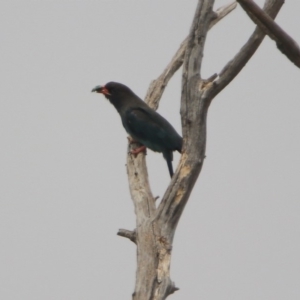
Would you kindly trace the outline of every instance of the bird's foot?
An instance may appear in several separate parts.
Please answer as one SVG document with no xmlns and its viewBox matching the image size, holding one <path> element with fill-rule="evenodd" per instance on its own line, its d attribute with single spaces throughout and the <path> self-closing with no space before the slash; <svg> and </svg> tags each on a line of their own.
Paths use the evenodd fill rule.
<svg viewBox="0 0 300 300">
<path fill-rule="evenodd" d="M 144 146 L 142 146 L 140 147 L 130 151 L 130 154 L 132 154 L 136 157 L 140 152 L 145 152 L 146 154 L 146 147 Z"/>
</svg>

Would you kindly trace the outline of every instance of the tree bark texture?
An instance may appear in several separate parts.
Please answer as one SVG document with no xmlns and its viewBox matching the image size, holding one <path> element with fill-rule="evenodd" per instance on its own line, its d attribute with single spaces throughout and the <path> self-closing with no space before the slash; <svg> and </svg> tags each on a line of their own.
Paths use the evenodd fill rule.
<svg viewBox="0 0 300 300">
<path fill-rule="evenodd" d="M 150 189 L 145 159 L 145 155 L 141 153 L 136 157 L 130 154 L 127 155 L 127 170 L 131 196 L 134 204 L 136 217 L 136 229 L 132 231 L 120 229 L 118 235 L 128 238 L 137 245 L 137 265 L 135 290 L 132 296 L 133 300 L 163 300 L 178 289 L 170 279 L 170 266 L 173 240 L 176 228 L 185 206 L 200 172 L 205 158 L 206 138 L 206 122 L 208 109 L 213 98 L 235 78 L 255 52 L 265 36 L 264 32 L 257 28 L 246 43 L 237 54 L 223 69 L 219 74 L 214 74 L 208 79 L 201 78 L 201 68 L 204 46 L 208 30 L 237 6 L 235 2 L 221 8 L 214 13 L 213 9 L 214 0 L 199 0 L 189 35 L 182 43 L 172 60 L 157 80 L 151 82 L 145 101 L 156 110 L 160 99 L 169 80 L 178 69 L 183 65 L 182 81 L 181 114 L 182 130 L 184 142 L 180 161 L 176 171 L 158 207 Z M 273 19 L 283 4 L 283 0 L 266 0 L 264 11 Z M 129 143 L 128 150 L 135 146 Z"/>
</svg>

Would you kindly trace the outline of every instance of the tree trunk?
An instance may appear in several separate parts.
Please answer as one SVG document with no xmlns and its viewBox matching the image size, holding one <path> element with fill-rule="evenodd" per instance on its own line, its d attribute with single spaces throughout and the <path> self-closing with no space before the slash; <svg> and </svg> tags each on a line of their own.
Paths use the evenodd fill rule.
<svg viewBox="0 0 300 300">
<path fill-rule="evenodd" d="M 163 300 L 178 289 L 170 278 L 170 266 L 173 240 L 178 222 L 201 170 L 205 158 L 206 136 L 206 122 L 208 109 L 213 98 L 231 82 L 253 55 L 265 36 L 264 32 L 257 28 L 246 43 L 237 54 L 223 69 L 219 74 L 215 74 L 206 80 L 201 78 L 201 66 L 205 41 L 208 30 L 237 6 L 235 2 L 221 8 L 214 13 L 213 9 L 214 0 L 199 0 L 189 35 L 181 45 L 171 62 L 157 80 L 151 82 L 145 101 L 156 110 L 165 87 L 175 72 L 183 65 L 181 109 L 182 132 L 184 141 L 181 158 L 176 171 L 157 209 L 149 184 L 144 153 L 135 157 L 129 153 L 127 157 L 127 170 L 131 195 L 135 207 L 136 221 L 136 231 L 120 230 L 118 234 L 131 240 L 137 245 L 137 265 L 135 291 L 131 297 L 135 300 Z M 273 19 L 283 4 L 283 0 L 266 0 L 264 11 Z M 129 150 L 134 146 L 129 144 Z"/>
</svg>

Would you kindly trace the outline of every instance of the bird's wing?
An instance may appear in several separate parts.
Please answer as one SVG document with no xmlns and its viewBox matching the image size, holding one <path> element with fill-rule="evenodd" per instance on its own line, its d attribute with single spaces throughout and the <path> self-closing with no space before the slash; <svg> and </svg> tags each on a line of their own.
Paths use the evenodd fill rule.
<svg viewBox="0 0 300 300">
<path fill-rule="evenodd" d="M 149 111 L 143 108 L 134 108 L 127 111 L 124 126 L 128 132 L 130 134 L 136 139 L 147 147 L 153 150 L 153 151 L 164 152 L 167 150 L 175 150 L 177 145 L 174 145 L 174 134 L 178 135 L 177 134 L 173 127 L 167 122 L 164 118 L 154 111 Z"/>
</svg>

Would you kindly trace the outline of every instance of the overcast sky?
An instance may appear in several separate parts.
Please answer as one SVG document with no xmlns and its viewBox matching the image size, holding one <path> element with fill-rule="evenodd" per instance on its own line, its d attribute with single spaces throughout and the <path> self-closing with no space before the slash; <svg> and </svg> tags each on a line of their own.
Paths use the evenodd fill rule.
<svg viewBox="0 0 300 300">
<path fill-rule="evenodd" d="M 0 6 L 1 55 L 0 146 L 0 300 L 69 300 L 130 299 L 134 288 L 136 261 L 136 248 L 131 242 L 115 235 L 119 228 L 135 229 L 135 222 L 133 206 L 129 193 L 125 168 L 127 139 L 118 114 L 104 97 L 90 92 L 94 86 L 113 80 L 129 85 L 140 97 L 144 97 L 150 81 L 158 77 L 188 33 L 196 5 L 197 0 L 113 1 L 30 0 L 16 1 L 2 0 Z M 209 110 L 206 158 L 202 172 L 179 223 L 174 242 L 171 272 L 172 279 L 180 289 L 169 299 L 244 300 L 300 300 L 300 118 L 300 87 L 299 70 L 279 52 L 273 42 L 267 37 L 254 56 L 238 76 L 213 102 Z M 219 72 L 243 45 L 255 27 L 245 13 L 238 7 L 234 12 L 212 29 L 209 33 L 205 49 L 202 76 L 206 77 Z M 181 70 L 168 85 L 158 110 L 181 133 L 179 109 L 180 103 Z M 169 182 L 167 166 L 161 155 L 148 151 L 147 158 L 153 195 L 162 197 Z M 292 0 L 285 3 L 276 21 L 300 43 L 300 1 Z M 227 0 L 216 0 L 215 8 L 227 4 Z M 179 158 L 177 153 L 175 167 Z"/>
</svg>

